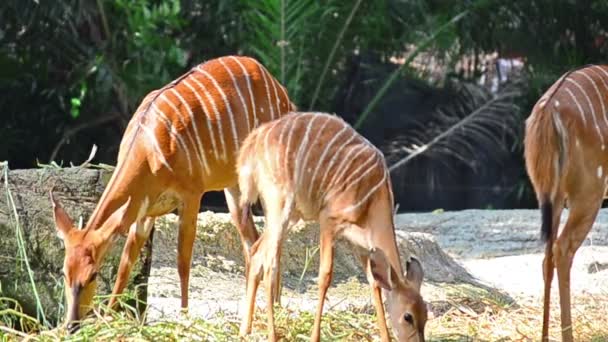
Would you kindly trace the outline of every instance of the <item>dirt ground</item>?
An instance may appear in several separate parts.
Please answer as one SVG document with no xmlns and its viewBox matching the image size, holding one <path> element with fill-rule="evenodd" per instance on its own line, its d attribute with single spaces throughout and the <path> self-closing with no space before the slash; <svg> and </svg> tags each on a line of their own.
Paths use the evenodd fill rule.
<svg viewBox="0 0 608 342">
<path fill-rule="evenodd" d="M 496 302 L 523 304 L 541 309 L 542 291 L 542 245 L 538 239 L 540 222 L 539 212 L 530 210 L 490 211 L 492 210 L 398 215 L 396 222 L 399 231 L 419 232 L 432 234 L 442 248 L 480 282 L 503 293 Z M 197 239 L 191 277 L 189 315 L 204 318 L 211 318 L 218 313 L 238 316 L 240 302 L 244 294 L 244 282 L 240 244 L 225 214 L 202 213 L 199 217 L 199 235 Z M 149 322 L 179 318 L 179 284 L 175 265 L 176 251 L 176 238 L 175 217 L 170 215 L 157 225 L 149 290 Z M 576 255 L 572 271 L 573 304 L 583 297 L 608 303 L 608 251 L 608 211 L 602 211 L 592 233 Z M 317 299 L 315 249 L 315 236 L 300 236 L 295 232 L 292 237 L 298 244 L 284 248 L 284 256 L 295 261 L 288 265 L 283 264 L 283 290 L 282 305 L 291 309 L 314 311 Z M 324 309 L 370 308 L 369 290 L 360 267 L 354 264 L 347 253 L 337 253 L 336 275 Z M 422 292 L 432 311 L 430 327 L 442 323 L 441 317 L 445 312 L 445 303 L 450 301 L 450 292 L 471 288 L 471 297 L 482 297 L 488 294 L 486 289 L 445 279 L 450 285 L 441 281 L 425 282 Z M 260 307 L 265 307 L 264 292 L 261 287 L 257 300 Z M 553 300 L 555 310 L 557 300 L 557 285 L 554 281 Z M 309 256 L 310 264 L 306 267 L 305 256 Z M 261 218 L 256 218 L 257 223 L 261 224 Z"/>
</svg>

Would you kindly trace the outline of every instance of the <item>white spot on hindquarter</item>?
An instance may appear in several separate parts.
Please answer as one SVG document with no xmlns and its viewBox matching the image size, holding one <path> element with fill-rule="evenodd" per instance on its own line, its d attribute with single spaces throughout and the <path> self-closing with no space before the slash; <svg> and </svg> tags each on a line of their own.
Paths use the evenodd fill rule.
<svg viewBox="0 0 608 342">
<path fill-rule="evenodd" d="M 559 101 L 557 100 L 555 100 L 555 107 L 559 107 Z"/>
<path fill-rule="evenodd" d="M 576 141 L 576 147 L 580 147 L 580 142 L 577 138 Z"/>
<path fill-rule="evenodd" d="M 264 113 L 264 109 L 265 108 L 261 107 L 260 108 L 261 113 Z"/>
<path fill-rule="evenodd" d="M 597 177 L 601 179 L 603 174 L 603 170 L 602 166 L 598 166 L 597 171 Z"/>
</svg>

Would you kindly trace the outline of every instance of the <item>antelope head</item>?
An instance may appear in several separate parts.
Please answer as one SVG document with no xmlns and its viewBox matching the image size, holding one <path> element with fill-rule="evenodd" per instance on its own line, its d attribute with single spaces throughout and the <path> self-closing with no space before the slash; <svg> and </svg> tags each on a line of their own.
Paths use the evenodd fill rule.
<svg viewBox="0 0 608 342">
<path fill-rule="evenodd" d="M 371 252 L 369 260 L 371 270 L 374 278 L 380 287 L 385 291 L 387 300 L 386 301 L 387 310 L 390 317 L 392 328 L 399 341 L 416 341 L 420 342 L 424 341 L 424 330 L 427 319 L 427 306 L 420 294 L 420 289 L 424 275 L 422 267 L 419 261 L 415 258 L 410 258 L 406 264 L 406 274 L 402 275 L 393 268 L 388 261 L 384 253 L 380 249 L 376 249 Z"/>
<path fill-rule="evenodd" d="M 91 310 L 93 298 L 96 292 L 97 284 L 97 277 L 102 261 L 114 235 L 116 228 L 122 225 L 126 210 L 129 204 L 130 199 L 111 215 L 99 229 L 93 230 L 88 227 L 81 229 L 75 228 L 72 220 L 50 192 L 50 196 L 53 209 L 53 214 L 58 236 L 63 240 L 65 248 L 65 254 L 63 266 L 63 272 L 67 305 L 66 315 L 68 331 L 73 332 L 79 328 L 79 321 Z"/>
</svg>

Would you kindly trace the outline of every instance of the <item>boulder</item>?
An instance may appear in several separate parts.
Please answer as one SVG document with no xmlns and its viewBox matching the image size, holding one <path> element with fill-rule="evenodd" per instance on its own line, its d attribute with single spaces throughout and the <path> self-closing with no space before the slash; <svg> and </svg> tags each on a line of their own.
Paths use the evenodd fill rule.
<svg viewBox="0 0 608 342">
<path fill-rule="evenodd" d="M 1 184 L 0 205 L 0 296 L 16 299 L 25 312 L 33 317 L 37 317 L 37 301 L 34 294 L 34 286 L 38 294 L 45 318 L 51 325 L 63 319 L 63 282 L 62 271 L 64 252 L 62 242 L 56 235 L 49 196 L 49 190 L 54 187 L 54 193 L 71 217 L 77 222 L 80 216 L 85 223 L 93 210 L 112 173 L 107 170 L 79 168 L 61 168 L 46 168 L 9 171 L 6 179 L 4 169 L 0 177 Z M 115 277 L 124 239 L 120 238 L 110 251 L 99 276 L 99 294 L 110 294 Z M 147 283 L 149 269 L 145 268 L 151 249 L 149 245 L 134 269 L 130 286 Z M 28 263 L 33 277 L 33 285 L 28 270 Z M 145 287 L 140 287 L 144 292 L 140 294 L 145 297 Z"/>
</svg>

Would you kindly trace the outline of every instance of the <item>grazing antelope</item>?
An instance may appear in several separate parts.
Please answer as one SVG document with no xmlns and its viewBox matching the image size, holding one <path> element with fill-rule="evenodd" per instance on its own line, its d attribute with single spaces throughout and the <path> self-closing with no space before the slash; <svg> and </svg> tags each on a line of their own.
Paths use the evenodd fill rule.
<svg viewBox="0 0 608 342">
<path fill-rule="evenodd" d="M 570 71 L 561 77 L 536 103 L 526 124 L 525 143 L 525 156 L 527 171 L 537 195 L 542 215 L 541 235 L 546 244 L 543 268 L 544 282 L 544 307 L 542 340 L 548 340 L 550 293 L 554 267 L 557 271 L 560 300 L 562 336 L 563 341 L 573 341 L 570 296 L 570 271 L 575 253 L 585 239 L 595 220 L 605 195 L 608 178 L 608 151 L 606 147 L 608 140 L 608 66 L 591 65 Z M 560 219 L 566 201 L 570 209 L 567 221 L 559 237 L 557 236 Z"/>
<path fill-rule="evenodd" d="M 269 340 L 276 340 L 273 309 L 274 285 L 278 278 L 281 246 L 289 224 L 301 218 L 320 221 L 319 301 L 312 333 L 312 341 L 320 340 L 320 323 L 326 293 L 331 281 L 333 265 L 334 242 L 341 235 L 355 245 L 371 286 L 378 317 L 378 325 L 383 341 L 390 341 L 382 302 L 381 289 L 385 290 L 392 326 L 400 341 L 423 341 L 427 315 L 426 306 L 419 293 L 423 275 L 421 264 L 413 257 L 407 264 L 407 274 L 404 278 L 395 237 L 393 218 L 393 197 L 389 175 L 382 153 L 339 117 L 321 113 L 300 113 L 288 115 L 259 127 L 246 138 L 241 148 L 237 163 L 239 186 L 242 191 L 240 206 L 245 209 L 243 217 L 248 217 L 248 207 L 260 197 L 265 211 L 266 227 L 261 237 L 251 248 L 250 267 L 247 279 L 245 308 L 240 333 L 245 336 L 251 332 L 256 293 L 262 274 L 266 282 Z"/>
<path fill-rule="evenodd" d="M 285 90 L 260 63 L 249 57 L 226 56 L 198 65 L 182 76 L 160 89 L 152 91 L 145 97 L 128 125 L 120 146 L 116 168 L 97 206 L 84 229 L 74 229 L 72 221 L 51 194 L 56 227 L 65 244 L 64 272 L 68 305 L 68 322 L 78 321 L 89 309 L 96 287 L 95 278 L 108 248 L 118 234 L 128 234 L 113 291 L 114 295 L 122 293 L 133 265 L 150 233 L 155 217 L 168 213 L 177 208 L 180 216 L 177 253 L 177 262 L 181 291 L 181 308 L 188 309 L 189 276 L 197 216 L 202 195 L 207 191 L 224 189 L 227 204 L 240 235 L 247 271 L 249 250 L 258 237 L 251 215 L 241 222 L 235 162 L 240 142 L 259 124 L 276 119 L 294 108 Z M 67 324 L 71 331 L 78 324 Z"/>
</svg>

